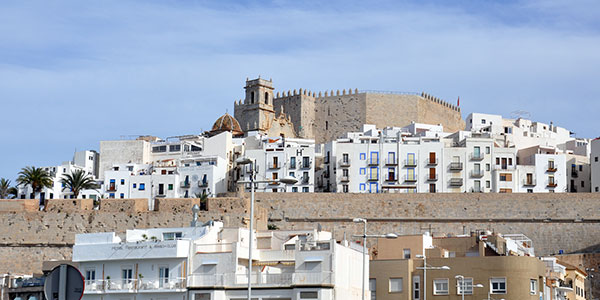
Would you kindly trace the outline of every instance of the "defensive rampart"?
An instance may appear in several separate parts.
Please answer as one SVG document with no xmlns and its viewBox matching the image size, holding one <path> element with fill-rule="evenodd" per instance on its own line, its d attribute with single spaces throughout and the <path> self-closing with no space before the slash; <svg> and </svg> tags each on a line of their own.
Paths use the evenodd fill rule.
<svg viewBox="0 0 600 300">
<path fill-rule="evenodd" d="M 281 229 L 314 228 L 320 224 L 323 230 L 333 231 L 336 238 L 362 233 L 361 225 L 352 223 L 352 217 L 363 217 L 368 219 L 369 233 L 387 233 L 410 234 L 432 231 L 435 236 L 468 233 L 474 230 L 488 229 L 503 233 L 523 233 L 532 239 L 537 255 L 547 255 L 562 252 L 599 252 L 598 244 L 600 240 L 600 194 L 386 194 L 256 193 L 258 226 L 262 229 L 267 228 L 267 221 Z M 157 199 L 157 211 L 147 211 L 147 199 L 116 199 L 103 201 L 97 211 L 90 200 L 51 200 L 47 212 L 38 212 L 36 200 L 0 200 L 0 273 L 28 273 L 40 271 L 42 261 L 52 259 L 69 259 L 75 233 L 116 231 L 122 233 L 127 229 L 135 228 L 188 226 L 191 219 L 191 206 L 200 203 L 198 199 Z M 247 226 L 248 198 L 209 198 L 206 211 L 200 211 L 200 220 L 222 220 L 226 226 Z"/>
</svg>

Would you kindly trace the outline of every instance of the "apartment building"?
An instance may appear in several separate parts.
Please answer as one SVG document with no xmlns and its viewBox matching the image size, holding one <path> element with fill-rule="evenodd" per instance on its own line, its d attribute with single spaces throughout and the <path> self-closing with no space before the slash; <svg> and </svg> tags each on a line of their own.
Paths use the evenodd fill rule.
<svg viewBox="0 0 600 300">
<path fill-rule="evenodd" d="M 428 234 L 408 236 L 401 236 L 396 239 L 379 239 L 371 251 L 370 274 L 371 299 L 405 299 L 409 300 L 438 299 L 478 299 L 535 300 L 544 299 L 544 288 L 546 268 L 544 262 L 535 257 L 531 241 L 523 235 L 503 235 L 486 232 L 476 232 L 469 235 L 450 237 L 432 237 Z"/>
<path fill-rule="evenodd" d="M 580 300 L 591 299 L 587 285 L 587 273 L 584 271 L 572 265 L 559 260 L 555 257 L 543 257 L 542 260 L 546 265 L 546 283 L 544 287 L 546 297 L 543 300 Z"/>
<path fill-rule="evenodd" d="M 314 140 L 302 139 L 293 139 L 282 137 L 271 137 L 260 135 L 255 132 L 243 140 L 245 157 L 252 159 L 254 161 L 255 173 L 255 180 L 264 182 L 256 184 L 256 190 L 263 192 L 302 192 L 306 193 L 315 191 L 315 147 Z M 251 165 L 244 165 L 240 171 L 240 180 L 249 181 L 251 168 Z M 281 184 L 277 180 L 285 177 L 295 177 L 298 181 L 294 184 Z"/>
<path fill-rule="evenodd" d="M 34 196 L 32 188 L 28 185 L 18 187 L 18 194 L 21 199 L 29 198 L 34 200 L 36 196 L 40 199 L 69 199 L 73 197 L 73 193 L 62 184 L 61 181 L 64 177 L 64 175 L 71 174 L 76 170 L 83 170 L 89 176 L 96 179 L 98 159 L 98 153 L 90 150 L 79 151 L 74 154 L 73 160 L 64 162 L 61 165 L 42 167 L 43 170 L 49 173 L 53 181 L 53 186 L 50 188 L 43 188 L 41 192 Z M 82 190 L 78 196 L 80 198 L 97 199 L 101 194 L 99 190 Z"/>
<path fill-rule="evenodd" d="M 73 252 L 73 261 L 78 262 L 86 280 L 84 299 L 178 299 L 215 300 L 244 299 L 247 294 L 248 276 L 249 232 L 246 228 L 225 228 L 222 223 L 210 221 L 199 227 L 128 230 L 124 241 L 114 233 L 77 234 Z M 332 238 L 331 233 L 315 230 L 298 230 L 294 231 L 257 231 L 254 236 L 251 280 L 253 287 L 253 299 L 360 299 L 362 279 L 362 247 L 347 242 L 337 243 Z"/>
<path fill-rule="evenodd" d="M 597 138 L 591 141 L 590 163 L 591 165 L 591 180 L 592 192 L 600 192 L 600 139 Z"/>
</svg>

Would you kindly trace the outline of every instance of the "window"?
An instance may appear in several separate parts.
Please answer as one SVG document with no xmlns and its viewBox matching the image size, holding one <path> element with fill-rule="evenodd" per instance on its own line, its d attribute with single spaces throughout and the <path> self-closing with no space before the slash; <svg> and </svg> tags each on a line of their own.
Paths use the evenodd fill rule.
<svg viewBox="0 0 600 300">
<path fill-rule="evenodd" d="M 486 120 L 485 119 L 481 119 L 481 124 L 486 124 Z"/>
<path fill-rule="evenodd" d="M 110 199 L 114 199 L 115 197 L 115 193 L 109 193 L 109 197 Z"/>
<path fill-rule="evenodd" d="M 583 167 L 583 165 L 579 165 L 578 167 L 579 171 L 582 171 Z"/>
<path fill-rule="evenodd" d="M 163 240 L 167 241 L 168 240 L 173 240 L 182 238 L 182 232 L 164 232 L 163 235 Z"/>
<path fill-rule="evenodd" d="M 342 172 L 342 176 L 347 177 L 349 176 L 349 170 L 347 169 L 343 169 Z"/>
<path fill-rule="evenodd" d="M 434 279 L 434 289 L 433 294 L 436 295 L 448 295 L 449 293 L 449 283 L 448 279 Z"/>
<path fill-rule="evenodd" d="M 581 181 L 581 186 L 583 189 L 584 185 L 584 181 Z"/>
<path fill-rule="evenodd" d="M 325 121 L 325 130 L 328 130 L 328 121 Z"/>
<path fill-rule="evenodd" d="M 488 179 L 486 182 L 486 188 L 490 188 L 491 187 L 491 183 Z"/>
<path fill-rule="evenodd" d="M 159 266 L 159 287 L 164 287 L 168 286 L 169 282 L 169 268 L 165 266 L 161 266 L 160 268 Z"/>
<path fill-rule="evenodd" d="M 145 190 L 145 183 L 140 183 L 139 186 L 139 190 L 141 191 Z"/>
<path fill-rule="evenodd" d="M 401 278 L 390 278 L 389 281 L 389 292 L 392 293 L 398 293 L 402 292 L 403 283 L 403 279 Z"/>
<path fill-rule="evenodd" d="M 432 193 L 436 193 L 436 184 L 429 184 L 429 192 Z"/>
<path fill-rule="evenodd" d="M 289 172 L 289 176 L 291 177 L 295 177 L 295 172 Z"/>
<path fill-rule="evenodd" d="M 403 249 L 403 255 L 404 259 L 410 259 L 411 257 L 411 250 L 409 249 Z"/>
<path fill-rule="evenodd" d="M 95 269 L 87 269 L 85 272 L 85 276 L 86 284 L 89 284 L 90 281 L 94 281 L 95 279 Z"/>
<path fill-rule="evenodd" d="M 371 278 L 370 280 L 369 278 L 369 288 L 371 296 L 371 300 L 376 300 L 376 279 Z"/>
<path fill-rule="evenodd" d="M 290 168 L 295 169 L 296 167 L 296 157 L 290 157 Z"/>
<path fill-rule="evenodd" d="M 361 161 L 362 160 L 366 160 L 366 153 L 360 153 L 359 157 Z"/>
<path fill-rule="evenodd" d="M 310 166 L 310 157 L 302 157 L 302 167 L 305 168 L 309 168 Z"/>
<path fill-rule="evenodd" d="M 159 153 L 166 152 L 167 150 L 167 146 L 165 145 L 161 146 L 156 146 L 152 147 L 152 152 L 155 153 Z"/>
<path fill-rule="evenodd" d="M 123 199 L 124 199 L 124 193 L 120 193 L 120 198 Z"/>
<path fill-rule="evenodd" d="M 491 167 L 489 163 L 487 164 L 486 165 L 486 171 L 490 171 Z"/>
<path fill-rule="evenodd" d="M 168 190 L 173 190 L 174 187 L 173 184 L 168 184 Z"/>
<path fill-rule="evenodd" d="M 302 291 L 304 292 L 300 292 L 300 299 L 318 299 L 318 292 L 316 291 Z"/>
<path fill-rule="evenodd" d="M 170 145 L 169 148 L 169 152 L 179 152 L 181 149 L 181 145 Z"/>
<path fill-rule="evenodd" d="M 298 192 L 298 187 L 292 187 L 292 192 Z"/>
<path fill-rule="evenodd" d="M 366 184 L 362 183 L 359 185 L 359 190 L 361 191 L 365 191 L 366 189 Z"/>
<path fill-rule="evenodd" d="M 489 154 L 490 154 L 490 150 L 491 151 L 489 146 L 486 146 L 486 152 L 484 153 Z"/>
<path fill-rule="evenodd" d="M 537 280 L 535 279 L 530 279 L 530 294 L 533 295 L 537 294 Z"/>
<path fill-rule="evenodd" d="M 595 192 L 599 192 L 600 190 L 600 188 L 599 187 L 595 187 L 594 191 L 595 189 Z"/>
<path fill-rule="evenodd" d="M 304 193 L 308 193 L 309 191 L 309 187 L 302 187 L 302 192 Z"/>
<path fill-rule="evenodd" d="M 126 267 L 122 269 L 122 281 L 124 285 L 127 284 L 131 284 L 133 281 L 133 269 L 130 267 Z"/>
<path fill-rule="evenodd" d="M 457 293 L 458 295 L 462 295 L 463 293 L 463 286 L 464 288 L 464 293 L 465 295 L 469 295 L 473 294 L 473 278 L 464 278 L 464 281 L 457 279 Z"/>
<path fill-rule="evenodd" d="M 506 278 L 491 278 L 490 281 L 491 293 L 494 294 L 505 294 L 506 292 Z"/>
<path fill-rule="evenodd" d="M 134 182 L 132 186 L 134 189 L 137 188 L 137 184 L 135 183 Z"/>
<path fill-rule="evenodd" d="M 125 180 L 123 179 L 121 179 L 120 182 L 121 185 L 124 185 L 125 184 Z"/>
<path fill-rule="evenodd" d="M 365 175 L 366 173 L 366 168 L 360 168 L 359 171 L 359 175 Z"/>
<path fill-rule="evenodd" d="M 508 158 L 508 165 L 512 166 L 513 165 L 513 161 L 512 158 Z"/>
<path fill-rule="evenodd" d="M 250 94 L 250 103 L 253 104 L 254 104 L 254 94 L 253 90 Z"/>
<path fill-rule="evenodd" d="M 413 300 L 420 300 L 420 280 L 420 276 L 413 276 Z"/>
<path fill-rule="evenodd" d="M 500 165 L 500 158 L 498 157 L 496 157 L 496 165 Z"/>
<path fill-rule="evenodd" d="M 500 181 L 511 182 L 512 180 L 512 174 L 510 173 L 501 173 L 500 176 Z"/>
<path fill-rule="evenodd" d="M 348 193 L 349 192 L 349 188 L 347 184 L 345 184 L 341 187 L 343 187 L 343 191 L 344 193 Z"/>
<path fill-rule="evenodd" d="M 269 104 L 269 96 L 268 92 L 265 92 L 265 104 Z"/>
</svg>

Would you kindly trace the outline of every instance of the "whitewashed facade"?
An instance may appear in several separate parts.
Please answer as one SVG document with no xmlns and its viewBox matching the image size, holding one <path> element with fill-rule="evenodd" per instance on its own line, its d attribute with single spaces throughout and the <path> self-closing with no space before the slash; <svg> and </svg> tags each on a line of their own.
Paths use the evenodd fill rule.
<svg viewBox="0 0 600 300">
<path fill-rule="evenodd" d="M 113 233 L 77 234 L 73 252 L 73 261 L 78 262 L 86 281 L 84 300 L 137 299 L 202 299 L 217 300 L 244 299 L 247 294 L 248 250 L 248 230 L 244 228 L 224 228 L 221 222 L 210 222 L 201 227 L 127 230 L 126 240 L 122 240 Z M 253 299 L 351 299 L 361 299 L 361 278 L 366 283 L 369 276 L 362 277 L 362 247 L 345 241 L 338 243 L 332 239 L 331 233 L 314 230 L 293 231 L 259 231 L 254 235 L 252 276 L 253 290 Z M 367 265 L 364 274 L 369 274 Z"/>
</svg>

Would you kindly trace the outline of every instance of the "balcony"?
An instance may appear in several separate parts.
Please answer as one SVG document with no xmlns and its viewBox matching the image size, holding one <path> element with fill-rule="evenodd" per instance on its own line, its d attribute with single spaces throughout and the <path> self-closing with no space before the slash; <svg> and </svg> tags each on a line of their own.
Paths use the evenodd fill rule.
<svg viewBox="0 0 600 300">
<path fill-rule="evenodd" d="M 461 178 L 451 178 L 449 182 L 450 187 L 451 186 L 458 187 L 463 185 L 463 179 Z"/>
<path fill-rule="evenodd" d="M 426 181 L 437 181 L 438 179 L 438 175 L 436 174 L 428 174 L 430 175 L 426 176 Z"/>
<path fill-rule="evenodd" d="M 557 170 L 557 168 L 553 165 L 555 164 L 549 164 L 547 168 L 547 172 L 556 172 Z"/>
<path fill-rule="evenodd" d="M 426 161 L 426 164 L 430 166 L 435 165 L 439 164 L 438 163 L 438 159 L 436 158 L 432 160 L 433 159 L 428 158 Z"/>
<path fill-rule="evenodd" d="M 404 181 L 407 182 L 416 182 L 417 180 L 417 176 L 413 174 L 414 175 L 405 175 L 404 177 Z"/>
<path fill-rule="evenodd" d="M 471 160 L 480 161 L 484 159 L 485 155 L 486 154 L 479 152 L 481 153 L 471 153 L 470 158 Z"/>
<path fill-rule="evenodd" d="M 208 187 L 208 181 L 198 181 L 198 187 Z"/>
<path fill-rule="evenodd" d="M 455 171 L 459 171 L 463 170 L 463 163 L 459 162 L 451 162 L 449 168 L 450 170 Z"/>
<path fill-rule="evenodd" d="M 312 161 L 310 160 L 306 161 L 304 161 L 300 163 L 300 169 L 310 169 L 312 166 Z"/>
<path fill-rule="evenodd" d="M 116 186 L 113 184 L 111 184 L 107 189 L 108 192 L 113 192 L 117 191 Z"/>
<path fill-rule="evenodd" d="M 301 183 L 304 184 L 308 184 L 309 182 L 309 177 L 307 176 L 303 176 L 301 179 Z"/>
<path fill-rule="evenodd" d="M 350 165 L 350 159 L 345 159 L 347 160 L 341 159 L 338 164 L 341 167 L 350 167 L 351 163 Z"/>
<path fill-rule="evenodd" d="M 367 180 L 370 181 L 375 181 L 379 180 L 378 174 L 370 174 L 368 175 L 367 176 Z"/>
<path fill-rule="evenodd" d="M 554 181 L 550 181 L 547 183 L 547 187 L 553 188 L 557 187 L 557 183 Z"/>
<path fill-rule="evenodd" d="M 407 167 L 416 167 L 417 165 L 417 160 L 415 159 L 406 159 L 404 162 L 404 166 Z"/>
<path fill-rule="evenodd" d="M 580 173 L 576 170 L 572 170 L 571 173 L 571 177 L 574 178 L 578 178 L 578 173 Z"/>
<path fill-rule="evenodd" d="M 470 172 L 470 176 L 474 178 L 480 178 L 484 176 L 484 174 L 483 170 L 473 170 Z"/>
<path fill-rule="evenodd" d="M 274 162 L 270 162 L 268 165 L 268 168 L 271 169 L 277 169 L 281 168 L 281 165 L 278 163 Z"/>
<path fill-rule="evenodd" d="M 535 186 L 536 184 L 536 179 L 529 179 L 525 178 L 524 180 L 523 178 L 523 186 Z"/>
<path fill-rule="evenodd" d="M 180 183 L 180 187 L 183 188 L 189 188 L 190 186 L 190 182 L 188 181 L 183 181 Z"/>
<path fill-rule="evenodd" d="M 393 166 L 398 164 L 398 162 L 396 158 L 394 157 L 390 158 L 387 158 L 385 162 L 385 165 L 389 166 Z"/>
<path fill-rule="evenodd" d="M 144 278 L 145 279 L 141 279 L 138 285 L 138 292 L 142 293 L 144 292 L 167 291 L 186 291 L 187 286 L 186 285 L 186 278 L 165 278 L 153 279 L 149 280 Z"/>
<path fill-rule="evenodd" d="M 119 279 L 113 280 L 109 279 L 101 280 L 86 280 L 84 294 L 119 293 L 133 293 L 156 292 L 164 291 L 169 292 L 185 292 L 187 289 L 185 278 L 161 278 L 149 279 L 143 278 L 145 279 Z"/>
<path fill-rule="evenodd" d="M 385 181 L 396 181 L 397 179 L 395 175 L 393 174 L 389 174 L 387 175 L 389 176 L 385 177 Z"/>
<path fill-rule="evenodd" d="M 295 273 L 281 273 L 277 274 L 255 273 L 251 275 L 252 287 L 265 288 L 287 287 L 296 286 L 333 286 L 334 280 L 333 272 L 297 272 Z M 189 276 L 189 282 L 188 287 L 193 288 L 219 287 L 230 288 L 236 288 L 247 287 L 248 283 L 248 279 L 246 274 L 193 274 Z"/>
<path fill-rule="evenodd" d="M 349 177 L 347 176 L 342 176 L 340 180 L 340 182 L 349 182 Z"/>
<path fill-rule="evenodd" d="M 105 292 L 110 293 L 110 292 L 115 293 L 134 293 L 136 292 L 137 280 L 135 279 L 118 279 L 114 280 L 108 279 L 107 278 L 105 286 L 104 284 L 105 290 Z"/>
<path fill-rule="evenodd" d="M 471 187 L 471 192 L 474 193 L 479 193 L 483 192 L 480 186 L 479 188 L 474 187 L 472 189 Z"/>
<path fill-rule="evenodd" d="M 377 158 L 372 158 L 367 160 L 367 164 L 370 166 L 375 166 L 379 165 L 379 159 Z"/>
</svg>

